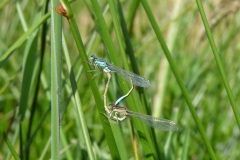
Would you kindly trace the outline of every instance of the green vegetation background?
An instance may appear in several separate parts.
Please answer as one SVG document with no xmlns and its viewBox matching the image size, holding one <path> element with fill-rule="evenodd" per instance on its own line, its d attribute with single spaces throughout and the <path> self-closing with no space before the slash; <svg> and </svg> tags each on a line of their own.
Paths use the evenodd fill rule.
<svg viewBox="0 0 240 160">
<path fill-rule="evenodd" d="M 0 159 L 133 159 L 236 159 L 240 157 L 240 139 L 239 128 L 240 124 L 239 107 L 240 81 L 239 31 L 240 27 L 239 16 L 240 3 L 236 0 L 224 1 L 217 0 L 213 1 L 156 1 L 137 0 L 127 1 L 75 1 L 69 2 L 64 0 L 63 5 L 67 13 L 67 18 L 58 14 L 60 2 L 56 1 L 15 1 L 5 0 L 0 2 L 1 23 L 0 59 Z M 165 132 L 150 128 L 136 119 L 128 119 L 120 123 L 109 122 L 104 114 L 103 103 L 103 94 L 107 78 L 106 74 L 101 74 L 93 78 L 99 71 L 91 72 L 94 68 L 89 64 L 88 59 L 92 54 L 126 70 L 134 72 L 150 80 L 152 85 L 148 88 L 135 88 L 131 95 L 120 105 L 135 111 L 161 118 L 172 120 L 182 127 L 182 132 Z M 115 101 L 130 89 L 130 84 L 113 73 L 107 99 L 109 103 Z"/>
</svg>

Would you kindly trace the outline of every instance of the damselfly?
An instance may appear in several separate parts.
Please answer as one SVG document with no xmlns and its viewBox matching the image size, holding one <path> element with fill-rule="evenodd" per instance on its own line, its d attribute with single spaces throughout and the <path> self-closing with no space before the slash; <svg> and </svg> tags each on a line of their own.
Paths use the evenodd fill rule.
<svg viewBox="0 0 240 160">
<path fill-rule="evenodd" d="M 98 66 L 103 68 L 104 70 L 104 72 L 115 72 L 122 76 L 125 80 L 130 81 L 132 81 L 133 84 L 140 87 L 148 87 L 150 86 L 150 82 L 149 80 L 142 77 L 136 74 L 122 69 L 109 63 L 104 60 L 98 58 L 93 55 L 90 58 L 90 59 L 94 65 L 94 66 Z"/>
<path fill-rule="evenodd" d="M 109 118 L 114 120 L 117 121 L 122 121 L 126 119 L 128 117 L 133 117 L 137 118 L 143 122 L 151 127 L 156 128 L 162 131 L 179 131 L 180 129 L 176 123 L 172 121 L 164 119 L 157 118 L 147 115 L 132 111 L 127 109 L 127 108 L 116 105 L 112 103 L 108 105 L 109 117 Z"/>
<path fill-rule="evenodd" d="M 123 121 L 128 117 L 133 117 L 137 118 L 142 121 L 146 124 L 150 126 L 158 129 L 164 131 L 179 131 L 180 129 L 176 123 L 172 121 L 169 120 L 152 117 L 153 116 L 143 114 L 129 110 L 127 108 L 119 106 L 118 104 L 124 99 L 129 96 L 131 92 L 133 89 L 133 85 L 129 92 L 125 95 L 121 97 L 114 103 L 107 105 L 106 99 L 106 95 L 108 90 L 109 85 L 111 76 L 110 73 L 105 73 L 108 75 L 108 79 L 105 90 L 104 95 L 104 107 L 108 117 L 116 121 Z"/>
</svg>

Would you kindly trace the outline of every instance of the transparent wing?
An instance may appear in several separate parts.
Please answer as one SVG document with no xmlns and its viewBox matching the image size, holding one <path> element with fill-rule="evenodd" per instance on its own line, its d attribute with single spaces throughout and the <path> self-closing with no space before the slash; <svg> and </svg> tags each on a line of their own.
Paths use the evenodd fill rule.
<svg viewBox="0 0 240 160">
<path fill-rule="evenodd" d="M 130 111 L 128 109 L 128 116 L 136 117 L 137 118 L 142 121 L 146 124 L 154 128 L 156 128 L 163 131 L 177 131 L 181 130 L 175 122 L 169 120 L 156 118 L 148 115 L 142 114 L 136 112 Z"/>
<path fill-rule="evenodd" d="M 142 77 L 138 75 L 128 71 L 122 69 L 109 63 L 107 63 L 107 67 L 113 72 L 116 72 L 121 75 L 124 79 L 128 81 L 132 81 L 133 84 L 137 86 L 144 87 L 148 87 L 150 86 L 150 82 L 149 80 Z"/>
</svg>

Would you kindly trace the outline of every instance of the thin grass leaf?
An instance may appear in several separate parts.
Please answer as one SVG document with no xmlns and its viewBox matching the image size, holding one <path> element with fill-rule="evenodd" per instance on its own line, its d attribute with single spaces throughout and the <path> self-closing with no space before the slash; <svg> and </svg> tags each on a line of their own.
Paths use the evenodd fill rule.
<svg viewBox="0 0 240 160">
<path fill-rule="evenodd" d="M 19 108 L 19 116 L 21 121 L 24 119 L 25 113 L 28 106 L 28 103 L 30 99 L 29 92 L 30 94 L 30 89 L 32 86 L 28 84 L 32 84 L 32 79 L 35 77 L 32 77 L 33 75 L 34 68 L 36 61 L 37 45 L 38 41 L 37 42 L 38 36 L 38 35 L 36 32 L 28 41 L 26 46 L 25 53 L 24 55 L 26 56 L 23 65 L 24 63 L 23 70 L 23 76 L 22 85 Z"/>
<path fill-rule="evenodd" d="M 188 128 L 185 132 L 185 141 L 184 139 L 185 142 L 183 147 L 182 156 L 182 160 L 187 160 L 188 158 L 187 154 L 188 155 L 189 154 L 189 150 L 191 138 L 190 135 L 190 129 Z"/>
<path fill-rule="evenodd" d="M 3 134 L 3 138 L 4 138 L 7 145 L 13 156 L 15 160 L 20 160 L 20 158 L 17 153 L 9 139 L 7 135 L 5 134 L 7 133 L 0 133 Z"/>
</svg>

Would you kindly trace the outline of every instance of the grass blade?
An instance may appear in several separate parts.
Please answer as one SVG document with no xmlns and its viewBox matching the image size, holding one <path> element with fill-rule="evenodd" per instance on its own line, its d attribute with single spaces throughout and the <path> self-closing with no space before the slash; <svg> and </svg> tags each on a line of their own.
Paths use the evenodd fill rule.
<svg viewBox="0 0 240 160">
<path fill-rule="evenodd" d="M 3 132 L 3 136 L 7 145 L 13 156 L 15 160 L 20 160 L 20 158 L 17 153 L 10 141 L 6 134 L 4 133 Z"/>
<path fill-rule="evenodd" d="M 62 103 L 61 102 L 61 91 L 62 85 L 61 81 L 62 61 L 62 23 L 61 19 L 62 17 L 58 14 L 56 13 L 54 9 L 52 9 L 51 12 L 51 42 L 51 159 L 59 159 L 60 139 L 60 130 L 59 125 L 60 127 L 59 120 L 59 115 L 60 117 L 59 111 L 61 107 Z M 52 6 L 56 6 L 60 3 L 59 2 L 58 0 L 52 0 L 51 3 Z"/>
</svg>

